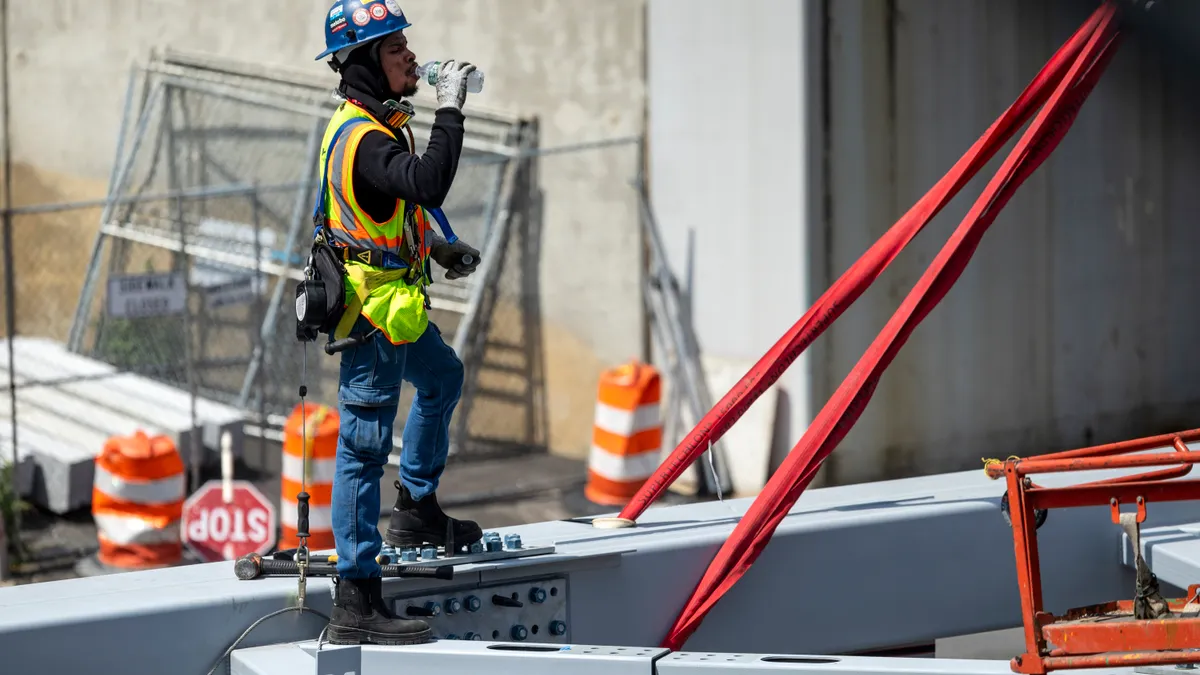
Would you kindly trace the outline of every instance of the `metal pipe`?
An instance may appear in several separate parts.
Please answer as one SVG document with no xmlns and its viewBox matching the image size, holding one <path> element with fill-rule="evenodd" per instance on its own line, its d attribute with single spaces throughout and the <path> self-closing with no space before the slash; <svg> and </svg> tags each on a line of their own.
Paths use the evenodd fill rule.
<svg viewBox="0 0 1200 675">
<path fill-rule="evenodd" d="M 472 361 L 477 345 L 467 341 L 473 338 L 484 293 L 493 283 L 501 270 L 497 260 L 500 256 L 500 247 L 507 243 L 507 235 L 512 217 L 511 203 L 514 198 L 515 183 L 521 167 L 516 161 L 504 163 L 498 170 L 491 190 L 485 218 L 486 235 L 481 254 L 483 259 L 477 282 L 470 288 L 470 295 L 463 312 L 463 318 L 456 331 L 452 343 L 452 350 L 465 362 Z M 460 451 L 476 387 L 469 381 L 464 383 L 462 400 L 456 416 L 454 437 L 449 454 L 454 455 Z M 519 148 L 528 142 L 519 128 L 510 132 L 505 141 L 515 141 Z"/>
<path fill-rule="evenodd" d="M 302 103 L 282 97 L 276 98 L 268 96 L 253 94 L 243 89 L 239 90 L 216 84 L 204 84 L 174 76 L 164 76 L 164 82 L 172 86 L 195 91 L 215 97 L 307 116 L 315 119 L 326 120 L 333 113 L 334 105 L 327 108 Z M 500 155 L 512 154 L 503 145 L 465 138 L 463 142 L 463 148 Z"/>
<path fill-rule="evenodd" d="M 166 202 L 182 198 L 186 200 L 236 196 L 277 191 L 288 191 L 316 187 L 316 181 L 297 181 L 256 187 L 241 183 L 184 189 L 148 195 L 132 195 L 123 197 L 82 200 L 67 202 L 32 205 L 12 208 L 5 211 L 16 215 L 40 214 L 92 208 L 109 204 L 119 205 L 160 201 Z"/>
<path fill-rule="evenodd" d="M 1200 428 L 1174 433 L 1164 434 L 1136 439 L 1035 456 L 1027 459 L 1013 458 L 1025 464 L 1032 461 L 1059 460 L 1081 457 L 1101 457 L 1132 452 L 1137 452 L 1173 446 L 1177 439 L 1185 443 L 1200 441 Z M 1005 471 L 1003 462 L 991 462 L 985 466 L 985 473 L 990 477 L 996 479 L 1001 478 Z"/>
<path fill-rule="evenodd" d="M 215 83 L 205 83 L 195 79 L 189 79 L 179 76 L 163 74 L 162 83 L 172 86 L 209 95 L 214 97 L 306 116 L 314 118 L 327 118 L 333 111 L 335 106 L 323 107 L 307 104 L 283 97 L 257 94 L 246 90 Z"/>
<path fill-rule="evenodd" d="M 252 217 L 254 228 L 255 267 L 253 282 L 254 316 L 264 316 L 263 299 L 267 281 L 262 271 L 262 260 L 260 202 L 257 191 L 251 199 Z M 259 419 L 266 419 L 266 387 L 264 374 L 266 370 L 265 365 L 259 367 L 256 373 L 257 395 L 257 403 Z M 251 361 L 265 359 L 264 342 L 261 329 L 254 332 L 254 350 Z M 260 438 L 258 458 L 260 468 L 265 466 L 266 447 Z"/>
<path fill-rule="evenodd" d="M 1032 488 L 1025 491 L 1026 501 L 1032 509 L 1072 508 L 1110 504 L 1112 499 L 1116 499 L 1119 504 L 1136 504 L 1138 497 L 1143 498 L 1143 503 L 1200 500 L 1200 480 L 1151 481 L 1054 488 Z M 1010 504 L 1010 511 L 1016 510 Z"/>
<path fill-rule="evenodd" d="M 67 345 L 69 351 L 78 352 L 82 342 L 91 308 L 98 275 L 103 246 L 103 233 L 98 231 L 93 243 L 92 252 L 86 271 L 82 290 L 69 334 Z M 104 207 L 100 219 L 101 227 L 111 218 L 115 204 L 111 198 L 121 193 L 129 176 L 129 172 L 145 134 L 152 112 L 155 108 L 163 90 L 161 85 L 156 84 L 149 95 L 135 128 L 133 145 L 124 161 L 118 156 L 115 161 L 120 165 L 114 184 L 110 185 L 109 198 L 105 200 Z"/>
<path fill-rule="evenodd" d="M 16 312 L 14 258 L 12 248 L 12 216 L 10 212 L 3 215 L 3 250 L 6 291 L 6 312 L 10 416 L 11 428 L 11 490 L 14 500 L 19 500 L 19 464 L 15 358 Z M 3 161 L 5 208 L 10 207 L 13 199 L 12 176 L 12 134 L 10 85 L 8 4 L 6 0 L 0 0 L 0 34 L 4 42 L 0 68 L 3 75 L 4 156 Z M 11 539 L 15 548 L 19 550 L 21 538 L 21 520 L 19 504 L 13 503 L 12 508 L 12 532 L 6 532 Z M 0 570 L 0 580 L 7 580 L 10 574 L 6 564 Z M 0 546 L 8 546 L 8 542 L 0 540 Z M 7 554 L 2 557 L 7 564 Z"/>
<path fill-rule="evenodd" d="M 189 435 L 190 493 L 194 493 L 199 487 L 201 462 L 199 442 L 199 426 L 197 416 L 197 390 L 196 371 L 194 362 L 191 308 L 190 257 L 188 253 L 187 229 L 184 217 L 182 197 L 176 197 L 173 201 L 179 246 L 179 260 L 183 275 L 184 292 L 183 327 L 183 346 L 185 366 L 185 376 L 189 393 Z M 164 122 L 166 126 L 168 185 L 171 190 L 179 191 L 180 179 L 175 135 L 174 112 L 178 95 L 181 108 L 183 92 L 168 90 L 164 113 Z"/>
<path fill-rule="evenodd" d="M 504 164 L 498 172 L 491 189 L 487 211 L 489 220 L 484 221 L 487 234 L 481 255 L 483 259 L 478 280 L 471 288 L 463 320 L 455 334 L 452 347 L 456 354 L 462 355 L 468 335 L 474 330 L 474 315 L 478 308 L 484 291 L 489 283 L 492 272 L 499 269 L 495 263 L 500 243 L 504 243 L 511 215 L 510 207 L 506 204 L 500 211 L 499 204 L 503 187 L 506 182 L 511 183 L 514 164 Z"/>
<path fill-rule="evenodd" d="M 256 63 L 252 67 L 242 62 L 213 55 L 189 52 L 166 46 L 160 54 L 158 63 L 152 63 L 147 67 L 163 74 L 176 74 L 180 76 L 219 82 L 225 81 L 222 75 L 278 84 L 305 90 L 313 94 L 324 93 L 330 89 L 327 82 L 322 78 L 313 76 L 312 72 L 277 66 L 266 66 Z M 472 119 L 507 125 L 514 121 L 508 116 L 477 107 L 472 111 Z M 418 108 L 433 114 L 432 106 L 418 102 Z M 215 73 L 214 77 L 204 78 L 197 70 Z"/>
<path fill-rule="evenodd" d="M 466 158 L 460 161 L 460 165 L 479 165 L 503 162 L 512 159 L 518 159 L 537 158 L 559 154 L 565 154 L 625 145 L 634 145 L 641 142 L 641 136 L 624 136 L 585 142 L 581 142 L 541 148 L 536 148 L 506 153 L 496 153 L 492 157 Z"/>
<path fill-rule="evenodd" d="M 289 259 L 293 251 L 306 210 L 307 194 L 306 190 L 298 190 L 290 226 L 283 250 L 284 260 Z M 311 178 L 306 184 L 313 184 L 320 180 L 318 172 L 314 175 L 318 164 L 322 134 L 324 123 L 318 120 L 310 131 L 305 156 L 305 165 Z M 271 301 L 264 318 L 260 332 L 263 344 L 269 341 L 274 329 L 285 286 L 282 273 L 272 293 Z M 237 407 L 244 408 L 252 385 L 261 366 L 262 357 L 261 352 L 250 364 L 237 399 Z M 284 269 L 290 272 L 290 268 L 285 265 Z M 297 280 L 302 280 L 302 275 Z"/>
<path fill-rule="evenodd" d="M 1053 656 L 1043 657 L 1040 662 L 1045 670 L 1097 668 L 1129 668 L 1140 665 L 1168 665 L 1194 663 L 1200 663 L 1200 655 L 1194 649 L 1171 651 L 1153 651 L 1109 653 L 1057 657 Z M 1026 669 L 1018 672 L 1031 672 Z"/>
<path fill-rule="evenodd" d="M 679 307 L 670 291 L 674 286 L 666 256 L 666 250 L 639 173 L 635 183 L 643 221 L 649 234 L 652 264 L 660 290 L 660 296 L 666 324 L 679 352 L 688 391 L 688 398 L 694 419 L 701 420 L 712 407 L 712 399 L 694 341 L 690 339 Z M 731 490 L 732 486 L 723 451 L 724 445 L 720 440 L 705 450 L 716 475 L 710 477 L 707 472 L 703 472 L 709 488 L 714 492 Z"/>
<path fill-rule="evenodd" d="M 1135 474 L 1081 484 L 1073 487 L 1086 487 L 1094 485 L 1108 485 L 1131 482 L 1174 479 L 1189 474 L 1194 464 L 1184 464 L 1181 466 L 1139 474 Z M 1181 439 L 1175 438 L 1174 448 L 1177 452 L 1186 453 L 1190 451 Z"/>
<path fill-rule="evenodd" d="M 1075 471 L 1100 470 L 1170 465 L 1184 463 L 1192 463 L 1200 461 L 1200 451 L 1183 452 L 1173 451 L 1168 453 L 1143 454 L 1122 456 L 1089 457 L 1055 460 L 1027 459 L 1013 462 L 1017 475 L 1028 475 L 1042 473 L 1055 473 Z"/>
<path fill-rule="evenodd" d="M 124 226 L 111 225 L 102 228 L 107 235 L 180 253 L 178 239 L 151 233 Z M 187 254 L 209 261 L 226 264 L 249 270 L 254 269 L 254 262 L 251 256 L 222 251 L 188 243 Z M 298 281 L 303 278 L 301 272 L 287 265 L 263 262 L 261 266 L 263 270 L 275 276 L 292 279 Z"/>
</svg>

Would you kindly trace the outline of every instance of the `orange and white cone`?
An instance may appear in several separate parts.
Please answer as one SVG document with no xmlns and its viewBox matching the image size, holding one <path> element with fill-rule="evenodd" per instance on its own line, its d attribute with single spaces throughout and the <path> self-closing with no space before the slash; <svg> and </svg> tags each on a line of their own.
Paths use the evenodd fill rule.
<svg viewBox="0 0 1200 675">
<path fill-rule="evenodd" d="M 660 408 L 661 394 L 661 376 L 653 366 L 636 362 L 603 372 L 600 379 L 585 493 L 590 502 L 605 505 L 625 505 L 659 466 L 663 433 Z"/>
<path fill-rule="evenodd" d="M 298 403 L 285 423 L 282 455 L 280 521 L 281 535 L 278 546 L 280 550 L 298 547 L 297 527 L 298 515 L 297 497 L 304 485 L 309 496 L 309 535 L 307 543 L 310 550 L 317 551 L 335 548 L 332 526 L 332 489 L 335 467 L 339 426 L 339 414 L 329 406 L 306 403 L 304 410 Z M 304 439 L 308 447 L 304 448 Z"/>
<path fill-rule="evenodd" d="M 180 523 L 186 492 L 185 465 L 173 442 L 165 436 L 150 437 L 139 430 L 134 436 L 110 438 L 95 460 L 92 511 L 98 534 L 98 561 L 107 566 L 131 570 L 175 565 L 183 561 Z"/>
</svg>

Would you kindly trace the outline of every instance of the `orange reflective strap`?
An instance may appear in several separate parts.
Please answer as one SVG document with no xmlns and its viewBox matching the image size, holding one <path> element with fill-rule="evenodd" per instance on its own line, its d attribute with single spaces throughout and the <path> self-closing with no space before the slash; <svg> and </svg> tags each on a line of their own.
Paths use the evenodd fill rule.
<svg viewBox="0 0 1200 675">
<path fill-rule="evenodd" d="M 418 253 L 420 260 L 424 260 L 427 255 L 426 244 L 426 233 L 430 226 L 429 225 L 426 217 L 424 208 L 417 206 L 415 210 L 414 216 L 417 222 L 418 246 Z"/>
</svg>

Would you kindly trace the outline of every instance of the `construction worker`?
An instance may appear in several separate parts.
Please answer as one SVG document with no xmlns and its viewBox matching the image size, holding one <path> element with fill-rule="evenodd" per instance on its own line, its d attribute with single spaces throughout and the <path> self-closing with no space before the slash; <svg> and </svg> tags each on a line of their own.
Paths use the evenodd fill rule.
<svg viewBox="0 0 1200 675">
<path fill-rule="evenodd" d="M 448 452 L 448 427 L 463 385 L 463 365 L 428 316 L 429 258 L 446 270 L 446 279 L 463 278 L 474 272 L 480 261 L 479 251 L 432 226 L 431 212 L 438 213 L 454 181 L 463 143 L 467 78 L 475 66 L 451 60 L 439 66 L 436 83 L 437 107 L 425 153 L 418 156 L 408 124 L 414 110 L 404 100 L 418 89 L 417 62 L 403 31 L 410 26 L 396 0 L 336 0 L 325 18 L 326 50 L 320 54 L 340 76 L 339 92 L 344 100 L 328 124 L 320 155 L 323 177 L 315 215 L 318 228 L 344 261 L 347 305 L 333 337 L 365 336 L 364 342 L 341 353 L 339 389 L 340 430 L 332 492 L 332 527 L 336 544 L 338 580 L 329 631 L 332 643 L 414 644 L 429 640 L 430 630 L 424 621 L 396 618 L 382 600 L 380 570 L 380 480 L 389 457 L 402 382 L 413 385 L 417 392 L 403 430 L 397 498 L 384 539 L 396 548 L 445 545 L 449 527 L 458 548 L 481 540 L 481 529 L 475 522 L 450 519 L 440 508 L 435 495 Z"/>
</svg>

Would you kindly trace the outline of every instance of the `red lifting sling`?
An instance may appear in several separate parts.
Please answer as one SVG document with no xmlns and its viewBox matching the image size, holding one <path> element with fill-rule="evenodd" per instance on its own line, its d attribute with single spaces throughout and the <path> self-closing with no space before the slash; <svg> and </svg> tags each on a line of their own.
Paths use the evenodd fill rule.
<svg viewBox="0 0 1200 675">
<path fill-rule="evenodd" d="M 718 553 L 661 645 L 678 651 L 713 606 L 750 567 L 821 465 L 861 415 L 884 371 L 914 329 L 942 299 L 961 274 L 986 230 L 1015 192 L 1062 140 L 1110 59 L 1118 43 L 1115 5 L 1106 1 L 1060 49 L 1014 103 L 931 190 L 849 269 L 690 433 L 619 515 L 634 521 L 715 440 L 723 434 L 808 345 L 860 295 L 915 236 L 1044 103 L 1038 115 L 943 249 L 765 486 Z"/>
</svg>

